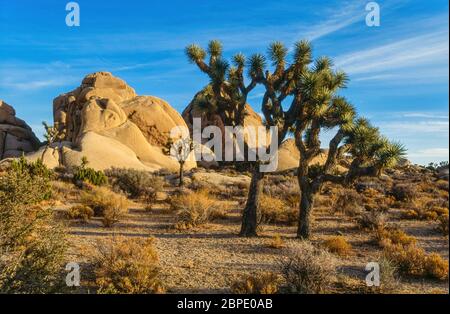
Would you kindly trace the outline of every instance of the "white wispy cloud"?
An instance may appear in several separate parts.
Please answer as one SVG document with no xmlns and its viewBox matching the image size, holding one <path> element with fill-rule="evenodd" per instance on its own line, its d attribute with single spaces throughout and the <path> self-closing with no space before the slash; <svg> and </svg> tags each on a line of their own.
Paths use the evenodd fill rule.
<svg viewBox="0 0 450 314">
<path fill-rule="evenodd" d="M 56 79 L 39 80 L 41 79 L 35 80 L 27 80 L 26 82 L 22 81 L 18 82 L 2 82 L 1 85 L 7 88 L 11 88 L 19 90 L 33 90 L 45 88 L 65 86 L 71 84 L 76 83 L 76 78 L 61 77 Z"/>
<path fill-rule="evenodd" d="M 424 120 L 422 121 L 403 121 L 381 122 L 378 124 L 381 128 L 387 132 L 405 135 L 406 134 L 416 134 L 421 135 L 424 133 L 443 134 L 448 136 L 449 130 L 449 121 Z"/>
<path fill-rule="evenodd" d="M 341 56 L 337 57 L 335 63 L 337 68 L 344 68 L 348 73 L 352 74 L 371 73 L 382 71 L 405 68 L 413 66 L 424 65 L 448 64 L 449 45 L 448 36 L 448 31 L 440 31 L 432 33 L 401 40 L 380 46 L 354 52 Z M 379 78 L 384 78 L 382 74 Z"/>
<path fill-rule="evenodd" d="M 449 149 L 447 148 L 429 148 L 425 149 L 414 151 L 408 154 L 409 157 L 416 158 L 433 158 L 436 160 L 448 160 L 449 158 Z"/>
</svg>

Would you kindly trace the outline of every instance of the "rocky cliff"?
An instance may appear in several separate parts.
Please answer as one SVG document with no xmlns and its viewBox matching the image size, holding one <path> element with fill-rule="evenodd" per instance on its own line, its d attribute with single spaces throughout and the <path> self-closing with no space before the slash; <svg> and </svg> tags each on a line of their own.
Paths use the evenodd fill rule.
<svg viewBox="0 0 450 314">
<path fill-rule="evenodd" d="M 0 160 L 11 157 L 18 157 L 25 153 L 25 154 L 33 151 L 39 148 L 40 142 L 27 124 L 22 120 L 16 117 L 16 112 L 11 106 L 1 100 L 0 101 Z"/>
</svg>

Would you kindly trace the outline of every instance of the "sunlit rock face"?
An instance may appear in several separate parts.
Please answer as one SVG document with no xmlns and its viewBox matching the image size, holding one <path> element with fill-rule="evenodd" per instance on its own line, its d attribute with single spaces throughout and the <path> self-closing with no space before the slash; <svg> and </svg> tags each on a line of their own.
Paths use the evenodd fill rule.
<svg viewBox="0 0 450 314">
<path fill-rule="evenodd" d="M 53 103 L 54 125 L 59 130 L 59 142 L 55 144 L 44 152 L 48 159 L 44 158 L 46 163 L 52 165 L 56 163 L 67 166 L 79 165 L 83 156 L 87 157 L 90 167 L 98 169 L 107 169 L 112 167 L 131 168 L 152 171 L 161 169 L 176 170 L 179 166 L 177 161 L 163 153 L 163 148 L 168 140 L 170 130 L 176 126 L 187 127 L 181 115 L 164 100 L 151 96 L 138 96 L 133 89 L 122 80 L 107 72 L 97 72 L 86 76 L 79 87 L 55 98 Z M 46 148 L 41 148 L 39 152 L 29 155 L 30 159 L 39 158 Z M 196 161 L 188 160 L 185 165 L 185 170 L 196 166 Z"/>
</svg>

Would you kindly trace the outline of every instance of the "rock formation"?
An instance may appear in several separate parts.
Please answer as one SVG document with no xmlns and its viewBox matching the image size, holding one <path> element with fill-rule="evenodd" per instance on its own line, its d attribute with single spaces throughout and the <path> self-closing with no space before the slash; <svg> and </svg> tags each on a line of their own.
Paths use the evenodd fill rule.
<svg viewBox="0 0 450 314">
<path fill-rule="evenodd" d="M 201 118 L 201 128 L 202 130 L 207 127 L 213 125 L 220 128 L 222 135 L 222 161 L 224 158 L 225 128 L 225 123 L 218 114 L 212 113 L 208 113 L 196 106 L 197 99 L 201 97 L 204 90 L 196 94 L 193 99 L 183 112 L 182 116 L 189 128 L 192 137 L 193 121 L 194 118 Z M 246 104 L 245 110 L 246 114 L 244 120 L 243 127 L 254 127 L 256 132 L 258 127 L 263 126 L 263 121 L 260 115 L 255 112 L 249 104 Z M 253 146 L 248 144 L 250 144 L 245 135 L 244 137 L 245 141 L 250 147 L 255 149 L 258 145 L 259 141 L 257 137 Z M 270 144 L 270 136 L 267 134 L 264 145 Z M 214 137 L 212 135 L 210 138 L 202 139 L 202 144 L 204 144 Z M 198 162 L 203 166 L 206 166 L 202 162 Z M 247 151 L 245 155 L 247 159 Z"/>
<path fill-rule="evenodd" d="M 166 102 L 153 96 L 137 96 L 134 90 L 122 80 L 107 72 L 98 72 L 86 76 L 79 87 L 72 91 L 55 98 L 53 103 L 54 125 L 59 131 L 60 142 L 53 145 L 45 154 L 44 161 L 49 165 L 61 164 L 69 167 L 79 165 L 83 156 L 87 157 L 90 166 L 97 169 L 105 169 L 113 167 L 131 168 L 152 171 L 163 168 L 175 171 L 179 167 L 178 162 L 163 153 L 162 148 L 169 138 L 169 132 L 175 126 L 187 126 L 181 116 Z M 185 163 L 185 170 L 197 166 L 193 159 Z M 44 148 L 28 157 L 34 160 L 42 155 Z"/>
<path fill-rule="evenodd" d="M 287 138 L 280 146 L 278 152 L 278 164 L 277 171 L 282 171 L 297 168 L 299 164 L 300 153 L 297 147 L 293 138 Z M 313 158 L 311 164 L 317 164 L 321 165 L 325 164 L 327 157 L 328 149 L 322 149 L 319 155 Z M 341 165 L 336 165 L 336 169 L 341 172 L 345 172 L 347 169 Z"/>
<path fill-rule="evenodd" d="M 0 160 L 11 157 L 17 157 L 22 156 L 22 154 L 34 151 L 39 148 L 40 142 L 27 124 L 22 120 L 16 117 L 16 112 L 11 106 L 1 100 L 0 101 Z"/>
</svg>

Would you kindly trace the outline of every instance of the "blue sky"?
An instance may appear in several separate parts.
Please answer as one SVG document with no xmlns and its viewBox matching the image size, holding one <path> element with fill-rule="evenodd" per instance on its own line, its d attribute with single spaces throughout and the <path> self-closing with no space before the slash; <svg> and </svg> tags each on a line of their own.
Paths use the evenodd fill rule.
<svg viewBox="0 0 450 314">
<path fill-rule="evenodd" d="M 206 44 L 210 39 L 222 40 L 227 58 L 237 52 L 250 53 L 263 52 L 272 41 L 279 40 L 290 46 L 299 39 L 312 40 L 315 56 L 327 55 L 334 58 L 336 67 L 347 71 L 351 80 L 347 89 L 342 92 L 358 109 L 360 114 L 368 117 L 390 138 L 403 142 L 408 149 L 408 156 L 413 162 L 423 164 L 433 161 L 449 160 L 449 119 L 448 102 L 449 38 L 448 2 L 443 0 L 422 1 L 416 0 L 377 1 L 381 9 L 381 27 L 368 27 L 365 22 L 365 5 L 370 1 L 256 1 L 250 0 L 228 1 L 205 0 L 163 1 L 97 1 L 79 0 L 81 27 L 67 27 L 65 23 L 67 0 L 18 1 L 0 0 L 0 98 L 14 106 L 19 116 L 30 124 L 38 135 L 42 134 L 41 120 L 52 121 L 52 99 L 78 86 L 85 75 L 97 71 L 110 71 L 136 89 L 138 94 L 159 96 L 181 112 L 195 95 L 209 80 L 185 59 L 184 47 L 190 43 Z M 248 102 L 259 112 L 261 92 L 260 88 L 252 94 Z"/>
</svg>

